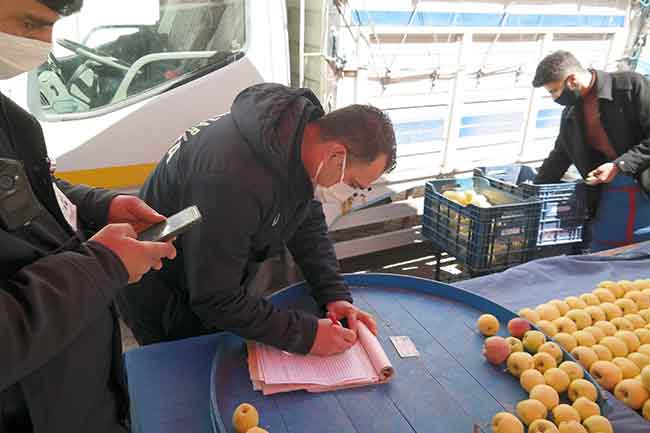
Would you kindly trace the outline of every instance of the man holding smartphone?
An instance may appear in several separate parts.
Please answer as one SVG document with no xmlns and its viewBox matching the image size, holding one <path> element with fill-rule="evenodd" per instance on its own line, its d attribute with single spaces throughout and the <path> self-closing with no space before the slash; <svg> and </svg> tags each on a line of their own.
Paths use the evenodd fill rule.
<svg viewBox="0 0 650 433">
<path fill-rule="evenodd" d="M 174 258 L 175 250 L 172 244 L 136 241 L 136 231 L 165 219 L 137 198 L 82 186 L 74 186 L 53 178 L 39 122 L 0 93 L 0 235 L 2 246 L 0 253 L 0 432 L 41 433 L 123 433 L 127 431 L 128 401 L 123 380 L 120 333 L 113 297 L 118 289 L 136 281 L 152 268 L 161 269 L 161 258 Z M 46 61 L 51 47 L 52 25 L 63 15 L 79 11 L 82 0 L 3 0 L 0 4 L 0 79 L 7 79 L 35 68 Z M 86 241 L 83 234 L 87 231 L 98 232 Z"/>
<path fill-rule="evenodd" d="M 179 258 L 163 270 L 148 275 L 137 285 L 122 292 L 119 297 L 120 310 L 141 345 L 224 330 L 292 352 L 328 355 L 344 351 L 355 343 L 357 322 L 362 321 L 375 333 L 376 325 L 371 315 L 357 308 L 338 270 L 338 263 L 328 233 L 323 210 L 324 205 L 341 208 L 357 188 L 366 188 L 395 163 L 395 138 L 391 122 L 383 112 L 370 106 L 352 105 L 325 115 L 317 97 L 307 89 L 294 89 L 276 84 L 260 84 L 245 90 L 235 99 L 230 113 L 201 123 L 184 134 L 168 151 L 141 190 L 141 197 L 164 214 L 171 215 L 192 204 L 198 205 L 204 222 L 178 238 Z M 349 329 L 301 311 L 280 310 L 263 297 L 262 289 L 253 284 L 257 264 L 284 251 L 286 245 L 311 287 L 314 299 L 335 320 L 347 319 Z"/>
</svg>

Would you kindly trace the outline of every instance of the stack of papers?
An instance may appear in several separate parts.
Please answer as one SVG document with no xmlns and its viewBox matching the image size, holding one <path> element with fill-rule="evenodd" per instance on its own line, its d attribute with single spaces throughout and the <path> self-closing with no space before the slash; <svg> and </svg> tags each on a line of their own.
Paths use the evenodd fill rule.
<svg viewBox="0 0 650 433">
<path fill-rule="evenodd" d="M 357 342 L 344 353 L 326 357 L 292 354 L 261 343 L 248 342 L 248 366 L 254 389 L 262 391 L 264 395 L 300 390 L 312 392 L 321 392 L 388 382 L 394 375 L 394 370 L 380 343 L 364 324 L 360 322 Z"/>
</svg>

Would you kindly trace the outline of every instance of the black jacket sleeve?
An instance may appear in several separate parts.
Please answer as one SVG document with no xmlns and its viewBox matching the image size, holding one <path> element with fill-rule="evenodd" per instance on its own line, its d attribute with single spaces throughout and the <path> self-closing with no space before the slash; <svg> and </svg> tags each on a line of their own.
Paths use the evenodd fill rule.
<svg viewBox="0 0 650 433">
<path fill-rule="evenodd" d="M 323 307 L 332 301 L 343 300 L 353 302 L 350 292 L 346 286 L 340 273 L 338 263 L 333 246 L 329 238 L 321 203 L 313 199 L 310 203 L 310 211 L 308 216 L 298 229 L 292 239 L 288 242 L 287 246 L 310 286 L 314 297 L 319 306 Z"/>
<path fill-rule="evenodd" d="M 640 142 L 615 160 L 615 162 L 623 174 L 634 177 L 637 177 L 642 171 L 650 166 L 650 82 L 644 78 L 639 76 L 632 80 L 632 101 L 639 118 L 639 126 L 642 138 Z"/>
<path fill-rule="evenodd" d="M 111 202 L 119 193 L 107 189 L 99 188 L 94 188 L 84 185 L 73 185 L 61 179 L 56 179 L 56 184 L 77 207 L 77 212 L 83 226 L 91 230 L 96 230 L 100 229 L 107 224 L 109 207 Z"/>
<path fill-rule="evenodd" d="M 260 341 L 291 352 L 306 353 L 311 349 L 317 331 L 317 318 L 304 312 L 280 310 L 265 299 L 249 295 L 242 285 L 251 247 L 251 239 L 257 232 L 263 220 L 263 205 L 255 191 L 249 191 L 238 181 L 228 176 L 193 173 L 184 188 L 182 205 L 197 204 L 203 216 L 204 221 L 179 239 L 184 257 L 186 281 L 191 308 L 206 328 L 228 330 L 244 337 Z"/>
<path fill-rule="evenodd" d="M 128 276 L 127 271 L 117 256 L 105 247 L 95 242 L 87 242 L 74 250 L 48 256 L 24 267 L 11 278 L 0 284 L 0 390 L 4 389 L 42 366 L 75 338 L 91 323 L 108 308 L 117 290 L 127 284 Z"/>
<path fill-rule="evenodd" d="M 534 180 L 535 185 L 536 184 L 556 183 L 560 181 L 572 163 L 565 149 L 560 135 L 556 140 L 555 146 L 543 163 L 539 169 L 537 175 Z"/>
</svg>

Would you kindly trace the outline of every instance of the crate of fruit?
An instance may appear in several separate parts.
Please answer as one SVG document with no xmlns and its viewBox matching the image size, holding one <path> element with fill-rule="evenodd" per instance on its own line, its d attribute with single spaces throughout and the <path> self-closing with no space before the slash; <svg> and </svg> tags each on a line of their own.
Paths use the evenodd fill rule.
<svg viewBox="0 0 650 433">
<path fill-rule="evenodd" d="M 526 199 L 535 198 L 541 201 L 542 205 L 540 211 L 540 223 L 537 246 L 548 246 L 581 242 L 583 238 L 583 232 L 586 213 L 584 182 L 565 182 L 550 184 L 533 184 L 532 181 L 535 175 L 535 170 L 528 166 L 516 164 L 488 167 L 479 167 L 474 170 L 474 175 L 488 179 L 492 184 L 501 189 Z"/>
<path fill-rule="evenodd" d="M 523 263 L 534 258 L 538 232 L 541 202 L 534 199 L 525 199 L 500 189 L 488 180 L 478 177 L 471 178 L 436 180 L 428 182 L 425 187 L 425 203 L 423 217 L 423 236 L 429 240 L 437 247 L 453 256 L 466 265 L 471 273 L 483 273 L 504 269 L 513 265 Z"/>
</svg>

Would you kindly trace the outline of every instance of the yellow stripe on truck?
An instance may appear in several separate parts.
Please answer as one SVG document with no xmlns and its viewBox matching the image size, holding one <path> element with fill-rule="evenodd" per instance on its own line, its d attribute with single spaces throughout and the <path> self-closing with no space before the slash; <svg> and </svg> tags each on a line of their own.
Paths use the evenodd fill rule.
<svg viewBox="0 0 650 433">
<path fill-rule="evenodd" d="M 147 177 L 155 167 L 157 163 L 150 163 L 148 164 L 143 164 L 102 168 L 62 172 L 56 171 L 55 176 L 74 184 L 83 184 L 96 187 L 101 187 L 115 189 L 120 189 L 138 187 L 143 184 Z"/>
</svg>

